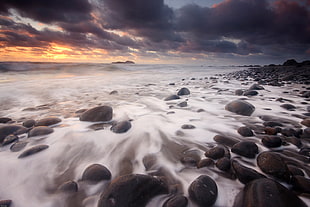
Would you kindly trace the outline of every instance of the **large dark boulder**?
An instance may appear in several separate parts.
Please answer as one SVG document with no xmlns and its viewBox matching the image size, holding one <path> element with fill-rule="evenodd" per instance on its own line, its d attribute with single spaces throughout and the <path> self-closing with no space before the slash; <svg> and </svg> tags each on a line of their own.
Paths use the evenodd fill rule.
<svg viewBox="0 0 310 207">
<path fill-rule="evenodd" d="M 290 173 L 286 164 L 282 157 L 281 158 L 280 154 L 274 152 L 270 152 L 266 151 L 267 152 L 263 152 L 257 156 L 257 164 L 262 171 L 267 174 L 271 175 L 275 177 L 283 180 L 288 181 L 290 180 Z"/>
<path fill-rule="evenodd" d="M 111 179 L 111 173 L 105 166 L 98 164 L 93 164 L 89 166 L 88 166 L 83 173 L 82 178 L 82 180 L 86 181 L 97 182 L 104 180 L 107 180 Z"/>
<path fill-rule="evenodd" d="M 16 125 L 3 125 L 5 126 L 0 126 L 0 143 L 4 142 L 3 141 L 8 135 L 13 134 L 17 135 L 21 134 L 26 133 L 27 130 L 28 129 L 22 126 Z"/>
<path fill-rule="evenodd" d="M 112 107 L 108 106 L 99 106 L 88 110 L 84 112 L 80 115 L 80 121 L 87 121 L 94 122 L 105 121 L 109 121 L 111 120 L 113 115 L 113 111 Z"/>
<path fill-rule="evenodd" d="M 168 194 L 168 188 L 167 184 L 157 178 L 151 176 L 138 174 L 128 174 L 130 175 L 125 175 L 117 178 L 113 180 L 100 196 L 100 198 L 97 206 L 100 207 L 145 207 L 148 202 L 154 197 L 161 194 Z"/>
<path fill-rule="evenodd" d="M 229 111 L 240 115 L 249 116 L 254 112 L 255 108 L 253 105 L 245 101 L 241 100 L 236 100 L 229 103 L 225 106 L 225 109 Z"/>
<path fill-rule="evenodd" d="M 233 207 L 279 207 L 279 206 L 284 207 L 306 207 L 307 205 L 297 196 L 291 191 L 277 182 L 273 180 L 265 178 L 257 179 L 247 184 L 236 197 Z"/>
<path fill-rule="evenodd" d="M 217 186 L 214 180 L 210 177 L 206 175 L 201 175 L 191 183 L 188 190 L 189 196 L 192 201 L 196 203 L 199 207 L 203 207 L 212 206 L 215 202 L 217 198 L 218 192 Z"/>
<path fill-rule="evenodd" d="M 35 123 L 35 126 L 48 126 L 56 124 L 61 122 L 61 119 L 60 119 L 56 117 L 46 117 L 48 118 L 44 118 L 39 120 Z"/>
</svg>

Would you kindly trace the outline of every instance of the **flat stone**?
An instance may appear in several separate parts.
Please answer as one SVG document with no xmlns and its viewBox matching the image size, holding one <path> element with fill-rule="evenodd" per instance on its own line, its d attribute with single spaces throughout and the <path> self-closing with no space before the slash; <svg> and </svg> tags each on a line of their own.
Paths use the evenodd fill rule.
<svg viewBox="0 0 310 207">
<path fill-rule="evenodd" d="M 290 104 L 283 104 L 279 106 L 285 109 L 290 111 L 294 111 L 296 108 L 294 105 Z"/>
<path fill-rule="evenodd" d="M 19 141 L 17 142 L 12 145 L 11 144 L 10 150 L 13 152 L 17 152 L 25 148 L 25 146 L 29 143 L 25 141 Z"/>
<path fill-rule="evenodd" d="M 60 119 L 56 117 L 47 117 L 49 118 L 44 118 L 39 120 L 39 121 L 36 122 L 35 126 L 48 126 L 56 124 L 61 122 L 61 119 Z"/>
<path fill-rule="evenodd" d="M 47 126 L 37 126 L 39 127 L 35 127 L 29 131 L 28 136 L 29 137 L 40 136 L 50 134 L 54 132 L 54 129 L 51 128 Z"/>
<path fill-rule="evenodd" d="M 48 148 L 50 146 L 46 145 L 36 145 L 38 146 L 30 147 L 32 148 L 26 150 L 19 155 L 18 158 L 22 158 L 27 157 L 31 155 L 35 154 L 44 150 Z"/>
<path fill-rule="evenodd" d="M 8 135 L 3 141 L 2 145 L 4 146 L 12 143 L 18 140 L 19 139 L 17 135 L 16 135 L 10 134 L 12 135 Z"/>
<path fill-rule="evenodd" d="M 35 120 L 31 119 L 24 121 L 23 124 L 24 127 L 29 128 L 33 127 L 35 124 L 36 123 Z"/>
<path fill-rule="evenodd" d="M 181 98 L 177 95 L 171 95 L 164 99 L 164 101 L 176 100 Z"/>
</svg>

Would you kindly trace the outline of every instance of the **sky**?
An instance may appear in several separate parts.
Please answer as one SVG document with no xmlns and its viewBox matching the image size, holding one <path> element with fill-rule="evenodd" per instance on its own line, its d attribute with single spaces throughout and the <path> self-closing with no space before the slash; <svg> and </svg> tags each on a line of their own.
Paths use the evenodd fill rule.
<svg viewBox="0 0 310 207">
<path fill-rule="evenodd" d="M 310 0 L 43 0 L 0 0 L 0 61 L 33 61 L 40 62 L 44 61 L 59 62 L 106 62 L 131 60 L 139 63 L 193 63 L 215 65 L 229 65 L 282 63 L 287 59 L 293 58 L 299 61 L 310 59 Z"/>
</svg>

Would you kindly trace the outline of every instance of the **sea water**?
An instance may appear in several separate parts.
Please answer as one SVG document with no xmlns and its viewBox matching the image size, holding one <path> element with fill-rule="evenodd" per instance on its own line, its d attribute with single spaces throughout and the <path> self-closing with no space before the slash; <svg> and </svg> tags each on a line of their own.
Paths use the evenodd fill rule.
<svg viewBox="0 0 310 207">
<path fill-rule="evenodd" d="M 8 146 L 0 147 L 0 198 L 13 200 L 12 207 L 56 207 L 75 206 L 96 207 L 101 191 L 108 185 L 108 181 L 92 184 L 81 182 L 82 173 L 89 165 L 97 163 L 105 166 L 111 171 L 113 179 L 127 171 L 138 174 L 148 174 L 143 164 L 143 158 L 149 155 L 156 156 L 158 166 L 165 169 L 181 186 L 181 190 L 185 196 L 189 196 L 187 190 L 192 181 L 200 175 L 207 174 L 216 181 L 219 193 L 215 206 L 222 207 L 232 206 L 236 195 L 244 186 L 238 181 L 227 178 L 221 174 L 220 170 L 205 168 L 198 169 L 180 162 L 180 155 L 192 153 L 203 158 L 206 150 L 216 145 L 213 137 L 218 134 L 226 135 L 238 139 L 243 139 L 236 130 L 246 122 L 262 124 L 261 115 L 273 115 L 284 118 L 288 116 L 274 99 L 279 97 L 298 99 L 297 93 L 282 94 L 285 90 L 293 91 L 298 85 L 283 87 L 264 86 L 266 90 L 260 91 L 259 96 L 246 99 L 257 108 L 251 117 L 244 117 L 225 110 L 225 105 L 231 101 L 239 98 L 234 93 L 236 89 L 246 89 L 254 82 L 250 79 L 241 82 L 219 74 L 224 74 L 245 68 L 235 67 L 214 67 L 203 65 L 154 65 L 134 64 L 130 65 L 120 64 L 42 63 L 0 63 L 0 117 L 11 117 L 19 123 L 27 119 L 37 119 L 53 116 L 63 119 L 61 123 L 54 126 L 54 133 L 44 136 L 28 138 L 24 134 L 19 138 L 28 142 L 26 149 L 39 144 L 47 144 L 49 149 L 23 159 L 18 159 L 20 152 L 11 152 Z M 131 120 L 132 127 L 127 133 L 115 134 L 107 127 L 102 130 L 93 130 L 88 127 L 94 123 L 79 121 L 76 111 L 95 107 L 101 105 L 107 105 L 113 107 L 113 121 Z M 56 191 L 58 186 L 69 179 L 78 182 L 81 196 L 72 198 L 68 195 Z M 163 101 L 167 97 L 176 93 L 182 87 L 188 88 L 191 94 L 172 101 Z M 155 198 L 146 206 L 150 207 L 158 207 L 168 198 L 167 194 Z M 244 163 L 254 163 L 248 166 L 262 173 L 255 163 L 255 159 L 244 159 Z M 248 138 L 258 144 L 260 151 L 266 150 L 258 138 Z M 305 112 L 305 107 L 296 101 L 297 112 Z M 194 125 L 195 129 L 181 129 L 184 124 Z M 181 107 L 177 104 L 187 101 L 187 107 Z M 291 120 L 299 122 L 298 118 L 290 116 Z M 189 207 L 195 207 L 194 203 L 190 202 Z M 307 198 L 302 199 L 309 203 Z"/>
</svg>

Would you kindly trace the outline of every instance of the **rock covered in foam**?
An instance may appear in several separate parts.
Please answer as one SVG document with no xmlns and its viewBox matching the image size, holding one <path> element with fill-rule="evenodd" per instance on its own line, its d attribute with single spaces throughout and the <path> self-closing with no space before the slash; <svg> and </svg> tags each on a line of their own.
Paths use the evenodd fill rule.
<svg viewBox="0 0 310 207">
<path fill-rule="evenodd" d="M 108 106 L 97 106 L 99 107 L 95 107 L 84 112 L 80 115 L 80 121 L 87 121 L 94 122 L 105 121 L 109 121 L 111 120 L 113 115 L 113 111 L 112 107 Z"/>
<path fill-rule="evenodd" d="M 249 116 L 254 112 L 255 108 L 253 105 L 245 101 L 241 100 L 236 100 L 229 103 L 225 106 L 225 109 L 229 111 L 240 115 Z"/>
<path fill-rule="evenodd" d="M 112 181 L 109 186 L 105 189 L 101 195 L 98 203 L 98 207 L 123 207 L 128 206 L 141 207 L 145 207 L 148 202 L 153 198 L 161 194 L 168 194 L 168 186 L 163 182 L 157 178 L 148 175 L 136 174 L 128 174 L 130 175 L 125 175 L 117 178 Z"/>
</svg>

